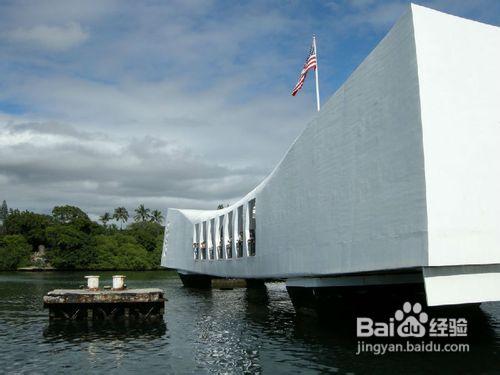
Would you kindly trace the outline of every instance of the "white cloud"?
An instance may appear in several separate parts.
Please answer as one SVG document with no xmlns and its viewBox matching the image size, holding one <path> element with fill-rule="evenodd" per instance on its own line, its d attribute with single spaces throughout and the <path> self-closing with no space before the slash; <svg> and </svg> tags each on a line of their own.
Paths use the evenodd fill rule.
<svg viewBox="0 0 500 375">
<path fill-rule="evenodd" d="M 87 40 L 89 36 L 88 32 L 84 31 L 79 23 L 74 22 L 70 22 L 62 26 L 46 25 L 38 25 L 31 27 L 18 28 L 4 32 L 4 37 L 5 37 L 13 42 L 31 45 L 50 50 L 66 50 L 76 46 Z"/>
<path fill-rule="evenodd" d="M 207 160 L 164 138 L 147 136 L 129 139 L 109 136 L 103 133 L 79 131 L 66 124 L 48 123 L 20 123 L 15 124 L 0 124 L 0 189 L 3 199 L 16 196 L 16 206 L 20 208 L 36 208 L 47 211 L 51 206 L 60 203 L 76 204 L 95 215 L 111 209 L 117 205 L 136 206 L 142 202 L 147 202 L 156 208 L 165 209 L 164 201 L 175 207 L 180 201 L 191 207 L 215 208 L 217 203 L 230 201 L 238 198 L 242 191 L 249 190 L 263 178 L 263 172 L 254 168 L 236 168 Z"/>
</svg>

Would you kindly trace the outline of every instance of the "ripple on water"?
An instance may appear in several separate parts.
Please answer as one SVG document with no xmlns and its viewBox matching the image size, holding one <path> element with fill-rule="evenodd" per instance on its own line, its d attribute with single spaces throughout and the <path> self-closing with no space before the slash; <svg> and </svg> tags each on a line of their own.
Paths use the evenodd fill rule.
<svg viewBox="0 0 500 375">
<path fill-rule="evenodd" d="M 66 322 L 48 323 L 47 313 L 41 304 L 42 296 L 50 289 L 65 287 L 78 287 L 83 273 L 20 274 L 0 274 L 0 363 L 4 366 L 1 371 L 17 373 L 56 373 L 61 372 L 84 373 L 231 373 L 286 373 L 375 372 L 414 372 L 418 370 L 447 369 L 470 373 L 478 369 L 483 372 L 498 372 L 500 368 L 500 304 L 484 304 L 481 313 L 472 324 L 476 327 L 478 339 L 473 345 L 475 352 L 459 356 L 444 356 L 399 355 L 375 357 L 371 355 L 356 356 L 356 341 L 349 322 L 322 321 L 296 315 L 283 283 L 270 283 L 265 290 L 242 289 L 197 291 L 183 288 L 175 274 L 166 272 L 139 273 L 127 272 L 128 284 L 137 287 L 161 287 L 166 290 L 168 301 L 164 320 L 158 324 L 121 324 L 109 322 Z M 112 274 L 101 273 L 104 280 Z"/>
</svg>

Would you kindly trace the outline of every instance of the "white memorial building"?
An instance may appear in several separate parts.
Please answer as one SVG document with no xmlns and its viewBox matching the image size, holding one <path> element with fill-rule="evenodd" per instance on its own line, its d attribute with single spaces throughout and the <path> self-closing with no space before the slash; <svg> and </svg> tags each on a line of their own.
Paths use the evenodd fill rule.
<svg viewBox="0 0 500 375">
<path fill-rule="evenodd" d="M 211 211 L 175 209 L 168 210 L 162 265 L 177 270 L 184 278 L 211 277 L 257 279 L 285 279 L 289 288 L 320 288 L 418 283 L 424 286 L 429 306 L 474 303 L 500 299 L 500 28 L 446 14 L 412 4 L 390 31 L 327 102 L 291 146 L 281 161 L 264 181 L 240 200 L 227 208 Z"/>
</svg>

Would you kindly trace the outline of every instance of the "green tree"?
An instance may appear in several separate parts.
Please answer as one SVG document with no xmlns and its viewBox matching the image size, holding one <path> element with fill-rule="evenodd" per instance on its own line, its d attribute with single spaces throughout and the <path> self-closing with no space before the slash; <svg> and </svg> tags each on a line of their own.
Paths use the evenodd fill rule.
<svg viewBox="0 0 500 375">
<path fill-rule="evenodd" d="M 79 208 L 74 206 L 66 205 L 64 206 L 58 206 L 54 207 L 52 211 L 52 215 L 57 222 L 65 224 L 74 223 L 80 221 L 86 221 L 84 222 L 90 221 L 88 215 Z"/>
<path fill-rule="evenodd" d="M 150 217 L 150 221 L 158 224 L 162 224 L 164 217 L 161 211 L 159 210 L 153 210 L 151 213 Z"/>
<path fill-rule="evenodd" d="M 127 234 L 133 236 L 139 244 L 143 246 L 146 250 L 151 251 L 155 249 L 157 242 L 158 238 L 163 239 L 164 228 L 160 224 L 152 222 L 138 222 L 130 224 L 127 228 Z"/>
<path fill-rule="evenodd" d="M 156 245 L 153 250 L 154 251 L 148 251 L 148 252 L 150 259 L 150 263 L 153 268 L 160 269 L 161 267 L 161 259 L 163 248 L 163 234 L 156 238 Z"/>
<path fill-rule="evenodd" d="M 3 200 L 3 202 L 1 206 L 0 207 L 0 235 L 4 234 L 5 233 L 4 222 L 8 215 L 8 209 L 7 204 L 5 200 Z"/>
<path fill-rule="evenodd" d="M 47 228 L 47 237 L 49 241 L 49 250 L 47 253 L 48 259 L 53 266 L 59 269 L 86 269 L 89 264 L 94 261 L 94 247 L 91 235 L 72 225 L 57 224 Z"/>
<path fill-rule="evenodd" d="M 120 229 L 122 229 L 122 224 L 128 221 L 129 215 L 129 214 L 125 207 L 119 207 L 114 210 L 113 219 L 120 221 Z"/>
<path fill-rule="evenodd" d="M 9 210 L 8 212 L 8 209 L 7 204 L 5 200 L 3 200 L 2 204 L 0 207 L 0 222 L 2 222 L 7 218 Z"/>
<path fill-rule="evenodd" d="M 52 211 L 52 215 L 56 223 L 65 225 L 69 225 L 85 233 L 102 232 L 102 228 L 96 223 L 90 220 L 87 214 L 77 207 L 73 206 L 65 205 L 67 206 L 58 206 L 54 207 Z"/>
<path fill-rule="evenodd" d="M 135 211 L 134 220 L 137 222 L 144 222 L 150 219 L 150 209 L 145 207 L 142 203 Z"/>
<path fill-rule="evenodd" d="M 19 267 L 28 265 L 30 257 L 31 251 L 31 247 L 24 237 L 20 235 L 6 235 L 0 238 L 0 270 L 14 270 Z"/>
<path fill-rule="evenodd" d="M 106 228 L 107 227 L 107 223 L 112 219 L 112 216 L 107 212 L 105 212 L 102 216 L 101 215 L 99 219 L 103 224 Z"/>
<path fill-rule="evenodd" d="M 89 269 L 113 269 L 142 270 L 152 268 L 151 262 L 151 258 L 146 250 L 138 243 L 134 237 L 121 233 L 116 233 L 112 235 L 100 235 L 95 237 L 95 252 L 96 254 L 94 262 L 89 265 Z"/>
<path fill-rule="evenodd" d="M 32 247 L 33 251 L 37 249 L 39 245 L 47 245 L 48 243 L 46 235 L 46 229 L 53 224 L 53 218 L 47 215 L 42 215 L 27 211 L 22 212 L 16 209 L 17 210 L 10 210 L 9 214 L 4 222 L 4 230 L 7 235 L 22 235 Z"/>
<path fill-rule="evenodd" d="M 218 204 L 217 209 L 218 210 L 223 209 L 224 208 L 224 204 Z"/>
<path fill-rule="evenodd" d="M 110 233 L 118 231 L 119 229 L 115 223 L 112 223 L 108 226 L 107 231 L 109 233 Z"/>
</svg>

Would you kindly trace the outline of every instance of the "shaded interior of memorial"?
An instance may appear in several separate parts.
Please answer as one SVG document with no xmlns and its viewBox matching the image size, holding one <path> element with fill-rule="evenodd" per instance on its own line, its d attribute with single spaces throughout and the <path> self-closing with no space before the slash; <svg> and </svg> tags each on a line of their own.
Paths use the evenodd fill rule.
<svg viewBox="0 0 500 375">
<path fill-rule="evenodd" d="M 256 199 L 254 198 L 230 211 L 224 214 L 213 217 L 194 224 L 193 225 L 193 258 L 198 261 L 211 260 L 231 260 L 237 258 L 256 256 Z"/>
</svg>

